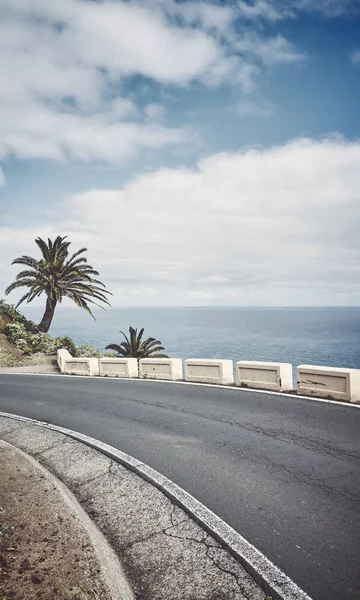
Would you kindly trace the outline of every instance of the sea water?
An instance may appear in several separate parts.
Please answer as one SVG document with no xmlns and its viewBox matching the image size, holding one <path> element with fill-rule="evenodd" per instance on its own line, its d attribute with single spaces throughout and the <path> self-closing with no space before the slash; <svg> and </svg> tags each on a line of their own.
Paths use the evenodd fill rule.
<svg viewBox="0 0 360 600">
<path fill-rule="evenodd" d="M 50 332 L 56 336 L 70 335 L 79 344 L 89 344 L 103 350 L 107 344 L 121 342 L 123 338 L 119 330 L 128 333 L 129 326 L 140 328 L 145 326 L 145 337 L 154 337 L 160 340 L 169 356 L 183 358 L 226 358 L 234 360 L 252 360 L 282 362 L 289 362 L 294 365 L 305 364 L 360 368 L 360 307 L 312 308 L 140 308 L 112 308 L 96 311 L 96 321 L 87 313 L 79 309 L 60 306 L 57 310 Z M 41 319 L 42 309 L 37 307 L 24 307 L 24 313 L 33 320 Z"/>
</svg>

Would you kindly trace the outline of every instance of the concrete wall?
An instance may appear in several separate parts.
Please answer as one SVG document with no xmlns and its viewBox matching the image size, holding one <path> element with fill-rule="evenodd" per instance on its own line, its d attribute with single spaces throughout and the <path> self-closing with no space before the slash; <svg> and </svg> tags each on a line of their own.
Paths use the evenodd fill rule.
<svg viewBox="0 0 360 600">
<path fill-rule="evenodd" d="M 277 363 L 253 361 L 238 361 L 236 364 L 236 384 L 254 388 L 264 389 L 276 391 L 293 389 L 292 372 L 292 365 L 288 363 Z"/>
<path fill-rule="evenodd" d="M 99 361 L 99 372 L 100 376 L 106 376 L 126 378 L 138 378 L 138 362 L 136 358 L 100 358 Z"/>
<path fill-rule="evenodd" d="M 57 352 L 57 363 L 61 372 L 63 372 L 63 364 L 66 359 L 71 359 L 72 357 L 70 353 L 69 353 L 67 349 L 59 349 Z"/>
<path fill-rule="evenodd" d="M 90 376 L 94 376 L 99 375 L 99 362 L 97 358 L 71 358 L 63 360 L 63 374 L 70 374 Z"/>
<path fill-rule="evenodd" d="M 75 358 L 65 349 L 58 349 L 57 352 L 57 362 L 61 372 L 65 374 L 71 374 L 93 376 L 99 375 L 99 362 L 97 358 Z"/>
<path fill-rule="evenodd" d="M 182 359 L 172 358 L 163 359 L 159 358 L 139 359 L 139 374 L 140 378 L 147 379 L 179 380 L 183 379 L 182 363 Z"/>
<path fill-rule="evenodd" d="M 360 402 L 360 370 L 328 367 L 309 365 L 301 365 L 296 368 L 297 382 L 297 393 L 305 395 L 314 395 L 326 397 L 329 396 L 336 399 L 356 402 Z"/>
<path fill-rule="evenodd" d="M 166 380 L 183 380 L 182 360 L 177 358 L 151 358 L 138 360 L 134 358 L 73 358 L 66 349 L 59 349 L 57 353 L 57 362 L 61 373 L 91 376 L 107 376 L 123 378 L 134 378 Z M 296 392 L 302 395 L 326 397 L 353 402 L 360 402 L 360 370 L 309 365 L 299 365 L 296 370 L 297 385 Z M 292 365 L 288 363 L 279 363 L 252 361 L 237 361 L 236 366 L 236 385 L 273 391 L 289 391 L 293 389 L 292 372 Z M 204 359 L 188 359 L 184 361 L 186 381 L 229 385 L 234 382 L 233 371 L 233 364 L 232 360 Z"/>
<path fill-rule="evenodd" d="M 234 382 L 233 369 L 233 361 L 229 360 L 203 359 L 188 359 L 184 361 L 185 369 L 185 380 L 191 382 L 201 382 L 219 384 L 231 384 Z"/>
</svg>

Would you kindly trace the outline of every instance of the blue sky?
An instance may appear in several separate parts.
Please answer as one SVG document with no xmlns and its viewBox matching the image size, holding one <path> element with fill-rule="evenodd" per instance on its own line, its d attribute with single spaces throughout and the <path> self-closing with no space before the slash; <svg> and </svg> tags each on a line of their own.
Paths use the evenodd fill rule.
<svg viewBox="0 0 360 600">
<path fill-rule="evenodd" d="M 104 1 L 66 0 L 52 6 L 38 0 L 0 0 L 3 17 L 0 26 L 0 294 L 17 271 L 9 264 L 15 255 L 36 252 L 32 239 L 38 235 L 68 234 L 75 246 L 87 244 L 89 257 L 113 292 L 115 305 L 351 305 L 360 303 L 358 224 L 360 177 L 360 6 L 356 0 L 240 0 L 228 2 L 157 0 Z"/>
</svg>

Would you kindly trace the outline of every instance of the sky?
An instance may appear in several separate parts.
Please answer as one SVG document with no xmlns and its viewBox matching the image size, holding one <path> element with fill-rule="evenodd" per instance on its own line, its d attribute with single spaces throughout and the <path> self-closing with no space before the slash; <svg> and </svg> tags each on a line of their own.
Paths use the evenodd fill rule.
<svg viewBox="0 0 360 600">
<path fill-rule="evenodd" d="M 113 306 L 360 306 L 360 0 L 92 0 L 0 0 L 0 298 L 20 268 L 10 262 L 23 253 L 39 257 L 35 237 L 68 236 L 74 252 L 86 245 L 88 259 L 112 293 Z M 7 297 L 14 304 L 22 294 L 20 290 Z"/>
</svg>

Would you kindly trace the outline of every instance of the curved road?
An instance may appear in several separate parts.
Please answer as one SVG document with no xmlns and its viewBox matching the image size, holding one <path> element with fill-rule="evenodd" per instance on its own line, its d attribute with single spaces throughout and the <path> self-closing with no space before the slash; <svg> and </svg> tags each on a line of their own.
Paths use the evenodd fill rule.
<svg viewBox="0 0 360 600">
<path fill-rule="evenodd" d="M 315 600 L 360 600 L 360 409 L 301 399 L 227 389 L 156 382 L 36 376 L 2 375 L 0 377 L 0 410 L 50 422 L 82 432 L 114 446 L 142 460 L 174 481 L 211 509 L 251 542 L 288 575 Z"/>
</svg>

